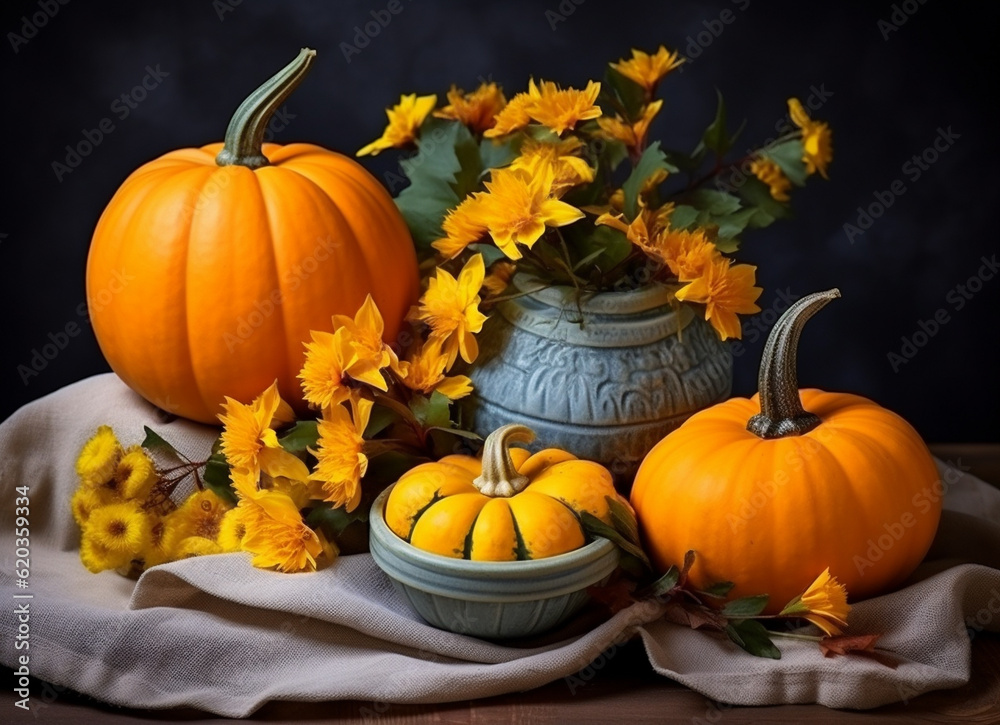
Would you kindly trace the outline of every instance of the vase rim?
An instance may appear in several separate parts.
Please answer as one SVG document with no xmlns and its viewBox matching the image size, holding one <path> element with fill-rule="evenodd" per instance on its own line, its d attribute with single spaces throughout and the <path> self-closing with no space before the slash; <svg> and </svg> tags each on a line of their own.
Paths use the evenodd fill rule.
<svg viewBox="0 0 1000 725">
<path fill-rule="evenodd" d="M 666 285 L 659 283 L 649 283 L 633 289 L 614 291 L 584 292 L 579 297 L 579 305 L 577 305 L 577 291 L 573 286 L 547 284 L 533 275 L 525 273 L 517 273 L 511 282 L 517 290 L 534 300 L 547 306 L 560 309 L 573 308 L 581 312 L 605 315 L 632 315 L 671 305 L 674 299 L 671 291 Z M 678 307 L 667 313 L 677 313 Z"/>
</svg>

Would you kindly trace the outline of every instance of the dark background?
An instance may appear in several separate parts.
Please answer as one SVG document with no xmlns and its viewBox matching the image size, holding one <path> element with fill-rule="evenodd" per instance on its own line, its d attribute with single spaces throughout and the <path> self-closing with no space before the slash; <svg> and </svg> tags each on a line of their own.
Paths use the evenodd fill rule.
<svg viewBox="0 0 1000 725">
<path fill-rule="evenodd" d="M 961 310 L 959 290 L 997 250 L 997 91 L 991 51 L 998 25 L 995 5 L 910 0 L 896 7 L 916 12 L 895 30 L 877 25 L 895 12 L 891 2 L 823 3 L 629 1 L 453 2 L 401 0 L 403 9 L 348 63 L 340 46 L 389 3 L 238 0 L 123 3 L 70 1 L 14 52 L 8 33 L 22 34 L 23 18 L 41 12 L 39 1 L 6 0 L 0 23 L 3 90 L 4 190 L 0 221 L 0 307 L 3 311 L 0 362 L 0 420 L 19 406 L 71 382 L 107 369 L 82 310 L 85 262 L 90 235 L 104 206 L 127 175 L 139 165 L 169 150 L 221 140 L 229 117 L 244 96 L 308 45 L 320 51 L 311 75 L 285 106 L 290 117 L 275 141 L 310 141 L 350 154 L 382 132 L 385 108 L 405 92 L 444 94 L 451 82 L 470 90 L 483 78 L 498 81 L 510 96 L 525 87 L 529 74 L 579 86 L 634 47 L 653 50 L 661 43 L 699 56 L 665 83 L 666 101 L 652 135 L 690 149 L 713 116 L 716 86 L 725 94 L 732 118 L 750 120 L 738 150 L 769 138 L 791 94 L 805 100 L 816 87 L 831 95 L 814 115 L 832 123 L 835 151 L 829 182 L 817 178 L 793 197 L 796 218 L 747 235 L 740 259 L 757 265 L 765 311 L 785 288 L 794 296 L 838 285 L 844 295 L 806 330 L 799 362 L 801 384 L 864 394 L 901 413 L 930 441 L 1000 441 L 996 363 L 999 278 L 973 284 Z M 115 127 L 77 168 L 58 181 L 51 165 L 107 117 Z M 864 234 L 850 241 L 843 227 L 897 179 L 907 188 Z M 763 336 L 749 334 L 736 359 L 736 393 L 752 394 Z M 19 368 L 71 322 L 82 329 L 42 370 L 24 380 Z M 932 145 L 942 127 L 959 137 L 916 181 L 902 171 L 905 162 Z M 111 103 L 141 82 L 149 66 L 169 74 L 122 120 Z M 888 360 L 941 309 L 947 320 L 904 365 Z M 363 162 L 380 177 L 394 168 L 394 152 Z"/>
</svg>

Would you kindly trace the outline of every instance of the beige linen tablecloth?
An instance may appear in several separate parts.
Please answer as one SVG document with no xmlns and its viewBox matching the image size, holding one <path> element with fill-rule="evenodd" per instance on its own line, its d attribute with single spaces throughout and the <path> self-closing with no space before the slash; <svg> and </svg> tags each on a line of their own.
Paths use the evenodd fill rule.
<svg viewBox="0 0 1000 725">
<path fill-rule="evenodd" d="M 141 441 L 143 424 L 152 426 L 193 458 L 207 454 L 217 430 L 180 420 L 164 423 L 155 410 L 111 374 L 86 379 L 22 408 L 0 426 L 0 519 L 2 664 L 17 667 L 17 655 L 29 653 L 32 675 L 118 705 L 151 708 L 190 706 L 228 716 L 245 716 L 269 700 L 357 699 L 375 704 L 457 701 L 523 690 L 573 675 L 607 649 L 638 633 L 643 639 L 653 669 L 720 702 L 749 705 L 812 703 L 844 708 L 866 708 L 910 698 L 928 690 L 961 686 L 969 679 L 970 639 L 983 630 L 1000 632 L 1000 492 L 942 462 L 947 510 L 934 549 L 906 589 L 855 605 L 851 633 L 883 632 L 882 646 L 902 660 L 895 671 L 862 657 L 824 658 L 814 643 L 779 639 L 780 661 L 753 658 L 726 641 L 661 621 L 656 603 L 637 604 L 597 624 L 581 617 L 558 634 L 517 648 L 444 632 L 424 624 L 397 595 L 368 555 L 347 556 L 318 573 L 287 575 L 252 568 L 246 554 L 208 556 L 160 566 L 148 571 L 137 583 L 110 572 L 92 575 L 78 562 L 78 533 L 68 506 L 76 483 L 73 464 L 78 450 L 99 424 L 111 424 L 125 444 Z M 15 589 L 15 488 L 19 486 L 30 486 L 31 570 L 28 589 Z M 16 604 L 30 602 L 30 650 L 14 650 L 19 625 Z M 32 599 L 12 599 L 27 592 Z"/>
</svg>

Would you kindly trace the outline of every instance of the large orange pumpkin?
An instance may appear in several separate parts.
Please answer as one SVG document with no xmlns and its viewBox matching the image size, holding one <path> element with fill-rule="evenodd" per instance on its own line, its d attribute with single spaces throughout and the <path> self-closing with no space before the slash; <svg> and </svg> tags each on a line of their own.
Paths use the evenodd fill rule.
<svg viewBox="0 0 1000 725">
<path fill-rule="evenodd" d="M 247 402 L 277 378 L 282 395 L 303 409 L 297 377 L 310 329 L 329 330 L 333 313 L 353 315 L 370 292 L 386 320 L 385 340 L 394 342 L 405 315 L 418 294 L 418 273 L 414 248 L 406 226 L 387 191 L 354 160 L 311 144 L 262 144 L 269 119 L 305 75 L 316 52 L 304 48 L 299 57 L 249 96 L 234 114 L 224 143 L 173 151 L 140 167 L 128 177 L 104 211 L 93 237 L 87 265 L 87 296 L 95 335 L 112 369 L 131 387 L 160 408 L 194 420 L 214 423 L 224 395 Z"/>
<path fill-rule="evenodd" d="M 803 323 L 840 292 L 834 290 L 805 297 L 791 306 L 769 335 L 761 365 L 759 395 L 751 399 L 735 398 L 696 414 L 654 447 L 638 470 L 631 496 L 649 556 L 660 570 L 682 562 L 687 549 L 698 553 L 690 581 L 700 588 L 718 580 L 737 583 L 731 597 L 769 593 L 768 613 L 774 613 L 808 586 L 827 566 L 856 600 L 884 592 L 903 581 L 924 557 L 936 532 L 942 505 L 934 489 L 939 478 L 932 456 L 915 430 L 899 416 L 860 396 L 796 388 L 796 350 Z"/>
</svg>

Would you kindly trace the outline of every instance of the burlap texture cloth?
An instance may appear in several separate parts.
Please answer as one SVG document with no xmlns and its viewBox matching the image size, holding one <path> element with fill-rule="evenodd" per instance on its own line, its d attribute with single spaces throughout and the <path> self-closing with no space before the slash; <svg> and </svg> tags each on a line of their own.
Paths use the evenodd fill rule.
<svg viewBox="0 0 1000 725">
<path fill-rule="evenodd" d="M 3 496 L 0 542 L 4 561 L 0 574 L 3 665 L 17 667 L 16 655 L 29 653 L 31 674 L 117 705 L 148 708 L 190 706 L 226 716 L 246 716 L 269 700 L 316 701 L 350 698 L 377 703 L 422 703 L 456 701 L 524 690 L 575 674 L 603 652 L 634 635 L 642 636 L 653 669 L 719 702 L 746 705 L 817 703 L 836 708 L 870 708 L 969 681 L 970 639 L 983 630 L 1000 631 L 1000 491 L 960 471 L 961 461 L 940 464 L 947 509 L 932 553 L 904 589 L 854 606 L 851 633 L 883 632 L 880 645 L 902 661 L 895 670 L 863 657 L 824 658 L 814 643 L 780 638 L 781 660 L 755 659 L 727 641 L 659 620 L 659 605 L 641 602 L 602 622 L 579 619 L 554 635 L 515 648 L 430 628 L 409 609 L 368 555 L 346 556 L 318 573 L 287 575 L 253 568 L 246 553 L 201 557 L 152 568 L 137 583 L 108 571 L 95 576 L 84 569 L 78 558 L 79 535 L 68 505 L 76 486 L 74 458 L 98 425 L 110 424 L 125 444 L 141 441 L 144 425 L 151 426 L 193 458 L 206 455 L 218 431 L 182 420 L 163 423 L 157 411 L 110 374 L 86 379 L 22 408 L 0 426 L 0 490 Z M 15 589 L 15 489 L 30 486 L 30 576 L 28 589 Z M 30 601 L 30 650 L 14 649 L 18 621 L 14 604 Z M 28 592 L 31 600 L 11 599 Z"/>
</svg>

